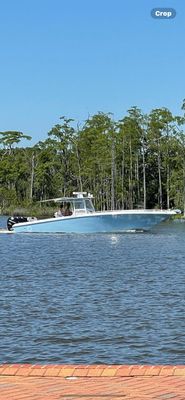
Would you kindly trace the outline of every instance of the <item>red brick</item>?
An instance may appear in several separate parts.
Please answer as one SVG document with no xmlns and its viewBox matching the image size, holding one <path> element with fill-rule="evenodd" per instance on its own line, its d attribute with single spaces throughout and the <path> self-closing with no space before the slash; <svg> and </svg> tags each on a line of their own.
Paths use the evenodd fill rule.
<svg viewBox="0 0 185 400">
<path fill-rule="evenodd" d="M 179 366 L 181 365 L 177 366 L 176 366 L 174 370 L 174 376 L 185 376 L 185 366 Z"/>
<path fill-rule="evenodd" d="M 0 364 L 0 376 L 2 374 L 5 369 L 5 368 L 9 367 L 9 364 Z"/>
<path fill-rule="evenodd" d="M 62 367 L 58 375 L 58 376 L 65 377 L 73 376 L 73 374 L 75 370 L 76 366 L 68 365 L 64 366 L 63 365 L 63 369 Z"/>
<path fill-rule="evenodd" d="M 87 376 L 89 370 L 89 366 L 83 366 L 79 365 L 81 366 L 77 366 L 77 368 L 75 368 L 73 375 L 73 376 L 78 377 L 82 377 Z"/>
<path fill-rule="evenodd" d="M 40 400 L 52 400 L 67 399 L 70 395 L 71 400 L 82 399 L 87 399 L 91 400 L 98 399 L 105 400 L 109 398 L 120 399 L 124 398 L 127 399 L 142 400 L 163 399 L 173 395 L 174 400 L 185 400 L 185 366 L 168 366 L 116 365 L 93 365 L 89 366 L 85 365 L 21 365 L 17 364 L 11 365 L 4 364 L 0 366 L 1 376 L 1 381 L 0 400 L 31 400 L 35 399 Z M 78 379 L 63 379 L 66 377 L 78 377 Z"/>
<path fill-rule="evenodd" d="M 20 366 L 20 367 L 16 374 L 16 376 L 29 376 L 30 373 L 34 366 L 30 364 L 23 364 L 21 365 Z"/>
<path fill-rule="evenodd" d="M 113 366 L 109 366 L 105 367 L 101 375 L 103 378 L 103 376 L 106 377 L 112 377 L 116 376 L 116 374 L 119 369 L 119 367 Z"/>
<path fill-rule="evenodd" d="M 88 372 L 87 376 L 90 377 L 97 377 L 101 376 L 101 375 L 105 368 L 105 366 L 101 365 L 92 365 L 94 366 L 90 366 Z"/>
<path fill-rule="evenodd" d="M 147 371 L 149 367 L 150 366 L 140 365 L 133 365 L 133 368 L 132 368 L 130 376 L 144 376 Z"/>
<path fill-rule="evenodd" d="M 162 367 L 160 366 L 149 366 L 147 368 L 146 367 L 145 376 L 158 376 L 160 373 Z"/>
<path fill-rule="evenodd" d="M 160 372 L 160 376 L 173 376 L 175 368 L 176 367 L 172 366 L 167 365 L 169 366 L 164 366 L 162 367 Z"/>
<path fill-rule="evenodd" d="M 44 376 L 50 376 L 57 377 L 62 368 L 62 366 L 58 365 L 49 365 L 48 367 L 47 365 L 44 371 Z"/>
<path fill-rule="evenodd" d="M 2 373 L 4 375 L 15 375 L 17 373 L 21 366 L 20 364 L 14 364 L 10 365 L 5 365 L 5 367 L 3 371 L 0 371 L 0 373 Z"/>
<path fill-rule="evenodd" d="M 35 365 L 31 370 L 29 376 L 44 376 L 44 375 L 46 371 L 46 367 L 44 366 L 39 365 Z"/>
<path fill-rule="evenodd" d="M 131 372 L 134 366 L 126 365 L 122 365 L 124 366 L 121 366 L 117 369 L 116 376 L 121 376 L 125 377 L 127 376 L 131 376 Z"/>
</svg>

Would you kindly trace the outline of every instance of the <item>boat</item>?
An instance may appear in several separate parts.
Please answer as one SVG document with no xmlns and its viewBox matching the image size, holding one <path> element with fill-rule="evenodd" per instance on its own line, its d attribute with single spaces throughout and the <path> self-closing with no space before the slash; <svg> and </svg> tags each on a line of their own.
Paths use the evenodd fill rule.
<svg viewBox="0 0 185 400">
<path fill-rule="evenodd" d="M 21 217 L 15 221 L 13 216 L 8 219 L 8 229 L 16 233 L 63 233 L 67 234 L 106 233 L 118 233 L 136 231 L 148 231 L 156 225 L 170 218 L 176 212 L 168 210 L 139 210 L 135 209 L 131 210 L 123 210 L 95 211 L 92 201 L 93 196 L 89 193 L 79 192 L 74 192 L 72 197 L 63 197 L 46 200 L 44 202 L 48 201 L 58 203 L 63 203 L 62 205 L 67 205 L 67 213 L 57 213 L 54 217 L 45 219 L 28 218 L 22 222 Z"/>
</svg>

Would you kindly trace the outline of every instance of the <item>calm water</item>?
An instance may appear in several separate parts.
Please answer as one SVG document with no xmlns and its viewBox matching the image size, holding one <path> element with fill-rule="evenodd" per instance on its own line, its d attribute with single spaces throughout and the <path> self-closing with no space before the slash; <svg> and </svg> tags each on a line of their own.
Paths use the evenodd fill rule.
<svg viewBox="0 0 185 400">
<path fill-rule="evenodd" d="M 0 362 L 65 363 L 108 363 L 185 364 L 185 223 L 179 222 L 164 223 L 152 233 L 113 235 L 22 235 L 0 235 L 0 274 L 1 278 L 0 295 Z M 3 218 L 0 218 L 0 227 L 4 225 Z"/>
</svg>

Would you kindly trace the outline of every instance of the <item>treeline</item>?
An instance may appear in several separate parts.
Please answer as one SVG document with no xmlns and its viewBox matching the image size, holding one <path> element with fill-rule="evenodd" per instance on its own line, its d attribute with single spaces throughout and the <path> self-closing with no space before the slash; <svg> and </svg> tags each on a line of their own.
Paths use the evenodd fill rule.
<svg viewBox="0 0 185 400">
<path fill-rule="evenodd" d="M 185 104 L 184 100 L 182 107 L 182 116 L 173 115 L 167 108 L 154 109 L 148 114 L 144 114 L 136 107 L 132 107 L 121 120 L 115 121 L 112 114 L 100 112 L 88 118 L 82 126 L 74 128 L 75 120 L 60 117 L 60 123 L 52 127 L 45 141 L 40 141 L 32 147 L 20 147 L 21 139 L 32 139 L 20 132 L 7 131 L 0 133 L 0 206 L 2 210 L 13 205 L 27 207 L 45 199 L 70 195 L 75 191 L 86 191 L 94 194 L 96 208 L 100 210 L 108 209 L 153 208 L 185 208 L 185 136 L 183 132 Z"/>
</svg>

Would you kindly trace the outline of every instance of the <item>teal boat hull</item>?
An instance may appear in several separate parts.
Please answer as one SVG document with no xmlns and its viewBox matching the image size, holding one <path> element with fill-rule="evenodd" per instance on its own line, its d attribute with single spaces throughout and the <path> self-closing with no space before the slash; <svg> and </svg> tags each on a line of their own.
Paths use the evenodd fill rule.
<svg viewBox="0 0 185 400">
<path fill-rule="evenodd" d="M 133 210 L 133 212 L 121 211 L 123 212 L 106 212 L 83 215 L 58 218 L 52 218 L 34 221 L 35 222 L 28 222 L 15 224 L 13 227 L 14 232 L 19 233 L 25 232 L 30 233 L 83 233 L 113 233 L 140 230 L 146 231 L 165 220 L 169 219 L 171 213 L 166 211 L 162 212 L 137 212 Z"/>
</svg>

